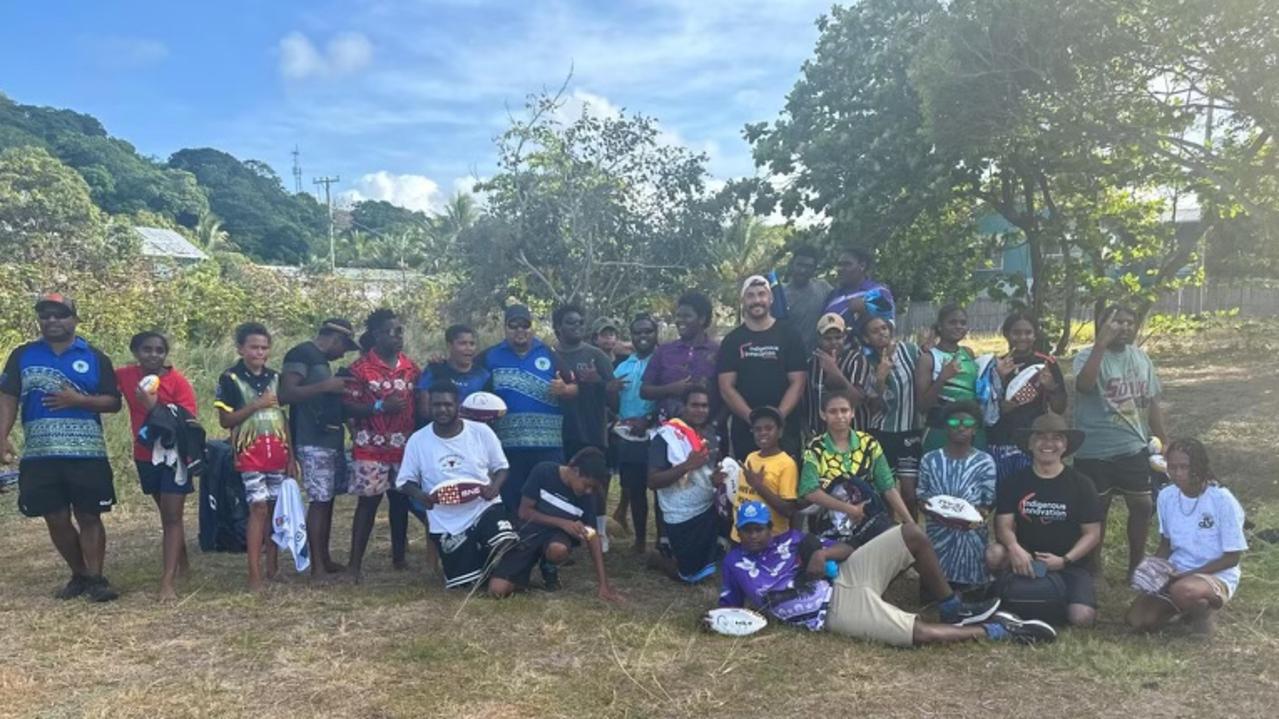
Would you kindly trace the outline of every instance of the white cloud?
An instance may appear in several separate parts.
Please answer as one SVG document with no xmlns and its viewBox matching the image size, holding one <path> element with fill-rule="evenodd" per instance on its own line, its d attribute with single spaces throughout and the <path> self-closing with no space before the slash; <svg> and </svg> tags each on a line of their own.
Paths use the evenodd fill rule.
<svg viewBox="0 0 1279 719">
<path fill-rule="evenodd" d="M 407 174 L 396 174 L 385 171 L 380 171 L 362 176 L 354 188 L 341 193 L 340 197 L 344 202 L 352 204 L 366 200 L 381 200 L 406 209 L 431 213 L 436 211 L 442 206 L 443 198 L 438 183 L 423 175 Z"/>
<path fill-rule="evenodd" d="M 364 34 L 353 32 L 343 33 L 332 37 L 323 53 L 304 33 L 294 30 L 279 41 L 279 69 L 284 78 L 297 80 L 313 77 L 328 77 L 352 74 L 371 64 L 373 50 L 372 43 Z"/>
</svg>

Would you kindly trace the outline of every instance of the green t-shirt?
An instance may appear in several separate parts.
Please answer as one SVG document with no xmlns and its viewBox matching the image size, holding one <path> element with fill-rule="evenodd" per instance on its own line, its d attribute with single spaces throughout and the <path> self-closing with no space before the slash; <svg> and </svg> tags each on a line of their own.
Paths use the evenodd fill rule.
<svg viewBox="0 0 1279 719">
<path fill-rule="evenodd" d="M 1102 360 L 1095 391 L 1076 393 L 1074 408 L 1074 427 L 1085 432 L 1085 440 L 1075 456 L 1087 459 L 1099 459 L 1129 456 L 1141 451 L 1149 441 L 1148 409 L 1151 403 L 1162 391 L 1152 362 L 1141 349 L 1128 344 L 1121 352 L 1106 350 Z M 1077 377 L 1092 354 L 1093 348 L 1085 348 L 1073 360 L 1074 373 Z"/>
<path fill-rule="evenodd" d="M 816 490 L 825 488 L 833 481 L 842 477 L 862 478 L 881 493 L 894 489 L 896 482 L 880 444 L 871 435 L 858 431 L 852 431 L 850 438 L 850 449 L 847 453 L 837 450 L 828 432 L 809 442 L 804 452 L 803 463 L 797 494 L 801 497 Z"/>
</svg>

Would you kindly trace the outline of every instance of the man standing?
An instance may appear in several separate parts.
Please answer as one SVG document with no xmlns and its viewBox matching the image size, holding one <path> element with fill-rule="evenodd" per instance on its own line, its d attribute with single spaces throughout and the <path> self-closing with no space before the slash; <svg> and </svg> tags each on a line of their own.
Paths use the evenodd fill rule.
<svg viewBox="0 0 1279 719">
<path fill-rule="evenodd" d="M 25 440 L 19 471 L 19 509 L 27 517 L 44 517 L 52 542 L 73 573 L 69 581 L 55 596 L 62 600 L 84 595 L 92 602 L 107 602 L 119 597 L 102 574 L 106 542 L 105 530 L 100 515 L 116 504 L 112 472 L 108 461 L 100 415 L 120 411 L 122 403 L 110 358 L 75 334 L 78 318 L 74 301 L 58 293 L 43 294 L 35 306 L 42 338 L 20 346 L 11 353 L 0 376 L 0 463 L 12 463 L 18 457 L 9 437 L 20 408 Z"/>
<path fill-rule="evenodd" d="M 681 414 L 683 397 L 690 387 L 699 386 L 711 392 L 713 414 L 715 409 L 716 360 L 719 344 L 708 336 L 708 330 L 713 320 L 712 306 L 708 297 L 699 291 L 689 291 L 678 298 L 674 321 L 678 336 L 676 340 L 660 345 L 655 351 L 643 374 L 640 392 L 641 399 L 658 401 L 658 420 L 663 421 L 678 418 Z"/>
<path fill-rule="evenodd" d="M 563 413 L 560 401 L 576 396 L 578 385 L 566 381 L 563 375 L 568 372 L 553 351 L 532 334 L 532 314 L 525 305 L 512 305 L 504 311 L 505 339 L 484 352 L 480 364 L 490 372 L 492 390 L 507 405 L 507 413 L 493 424 L 509 463 L 509 472 L 501 490 L 501 497 L 509 514 L 517 513 L 524 482 L 532 468 L 542 462 L 563 463 Z"/>
<path fill-rule="evenodd" d="M 849 247 L 839 254 L 837 267 L 839 284 L 826 298 L 824 312 L 832 312 L 842 315 L 848 327 L 857 327 L 861 316 L 867 312 L 892 322 L 895 318 L 895 304 L 890 288 L 870 276 L 870 271 L 873 264 L 873 257 L 867 250 L 857 247 Z"/>
<path fill-rule="evenodd" d="M 309 544 L 312 554 L 311 572 L 314 577 L 343 571 L 344 567 L 334 562 L 330 555 L 330 542 L 333 501 L 339 480 L 345 485 L 345 437 L 341 397 L 346 388 L 344 379 L 332 375 L 330 362 L 360 348 L 354 339 L 354 328 L 347 319 L 331 318 L 322 322 L 314 339 L 300 343 L 288 351 L 284 358 L 280 383 L 279 402 L 289 406 L 290 431 L 306 494 L 309 501 L 306 520 Z"/>
<path fill-rule="evenodd" d="M 1167 443 L 1163 411 L 1159 401 L 1161 387 L 1152 362 L 1145 352 L 1133 345 L 1137 327 L 1137 314 L 1129 307 L 1113 306 L 1098 319 L 1094 346 L 1081 351 L 1073 361 L 1077 393 L 1074 409 L 1074 426 L 1085 433 L 1084 442 L 1076 454 L 1075 468 L 1091 479 L 1102 499 L 1102 539 L 1092 556 L 1094 574 L 1100 574 L 1100 551 L 1111 501 L 1116 494 L 1123 495 L 1128 511 L 1129 576 L 1143 558 L 1152 512 L 1152 498 L 1147 446 L 1152 435 Z"/>
<path fill-rule="evenodd" d="M 428 389 L 439 380 L 451 381 L 457 389 L 457 398 L 459 403 L 472 393 L 482 390 L 488 384 L 490 377 L 489 371 L 476 362 L 477 346 L 475 331 L 467 325 L 457 324 L 446 328 L 445 339 L 448 350 L 447 358 L 440 362 L 430 362 L 423 371 L 418 381 L 416 402 L 419 426 L 430 421 L 431 407 Z"/>
<path fill-rule="evenodd" d="M 460 587 L 482 580 L 491 561 L 519 539 L 499 498 L 501 488 L 506 478 L 508 464 L 495 433 L 485 424 L 462 419 L 458 413 L 460 393 L 456 384 L 445 379 L 427 387 L 431 405 L 431 424 L 415 432 L 408 442 L 396 482 L 397 489 L 421 502 L 427 508 L 431 537 L 441 558 L 446 588 Z M 479 495 L 459 503 L 435 502 L 432 498 L 436 489 L 443 483 L 458 480 L 484 485 Z"/>
<path fill-rule="evenodd" d="M 771 316 L 772 294 L 767 278 L 754 274 L 743 283 L 741 293 L 743 323 L 725 337 L 719 349 L 717 368 L 720 395 L 729 412 L 727 432 L 729 455 L 740 461 L 757 449 L 751 431 L 751 411 L 761 407 L 777 407 L 784 420 L 796 410 L 803 395 L 807 371 L 806 354 L 797 332 L 787 324 L 780 323 Z M 782 446 L 787 452 L 798 453 L 800 422 L 786 422 Z"/>
<path fill-rule="evenodd" d="M 814 277 L 818 261 L 817 251 L 812 246 L 801 246 L 794 249 L 789 267 L 789 282 L 783 285 L 787 306 L 787 320 L 800 334 L 807 352 L 812 353 L 816 348 L 818 343 L 817 322 L 824 312 L 827 298 L 833 289 L 831 285 L 823 279 Z"/>
</svg>

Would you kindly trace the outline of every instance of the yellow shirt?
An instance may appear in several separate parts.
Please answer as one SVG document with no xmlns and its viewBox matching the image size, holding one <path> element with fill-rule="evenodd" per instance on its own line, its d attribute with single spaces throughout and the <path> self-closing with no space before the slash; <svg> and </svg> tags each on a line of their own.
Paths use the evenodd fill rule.
<svg viewBox="0 0 1279 719">
<path fill-rule="evenodd" d="M 764 476 L 764 484 L 781 498 L 785 500 L 797 500 L 799 471 L 796 462 L 784 451 L 768 457 L 762 457 L 757 450 L 746 457 L 745 466 L 755 471 L 762 471 Z M 734 504 L 734 521 L 737 507 L 744 501 L 757 501 L 764 502 L 764 498 L 748 485 L 744 477 L 740 481 Z M 789 519 L 780 515 L 774 508 L 769 506 L 772 519 L 772 530 L 774 537 L 790 529 Z M 740 541 L 735 525 L 732 530 L 731 537 L 734 542 Z"/>
</svg>

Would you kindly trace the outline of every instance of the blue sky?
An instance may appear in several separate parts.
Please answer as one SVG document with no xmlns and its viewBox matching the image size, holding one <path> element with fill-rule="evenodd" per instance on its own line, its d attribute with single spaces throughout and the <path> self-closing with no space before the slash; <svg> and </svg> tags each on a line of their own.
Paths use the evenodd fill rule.
<svg viewBox="0 0 1279 719">
<path fill-rule="evenodd" d="M 817 38 L 816 19 L 830 7 L 830 0 L 665 0 L 488 2 L 484 0 L 252 0 L 221 0 L 214 3 L 47 0 L 41 3 L 8 3 L 0 12 L 0 90 L 18 102 L 71 108 L 97 116 L 112 134 L 130 141 L 144 153 L 163 158 L 180 148 L 209 146 L 271 164 L 292 187 L 290 149 L 300 146 L 306 189 L 315 175 L 341 175 L 344 196 L 386 199 L 418 210 L 438 206 L 449 194 L 494 171 L 493 137 L 506 126 L 508 108 L 519 111 L 527 93 L 559 85 L 572 67 L 570 113 L 586 103 L 599 112 L 639 111 L 659 119 L 667 139 L 710 154 L 712 171 L 719 179 L 755 173 L 741 126 L 776 116 Z"/>
</svg>

